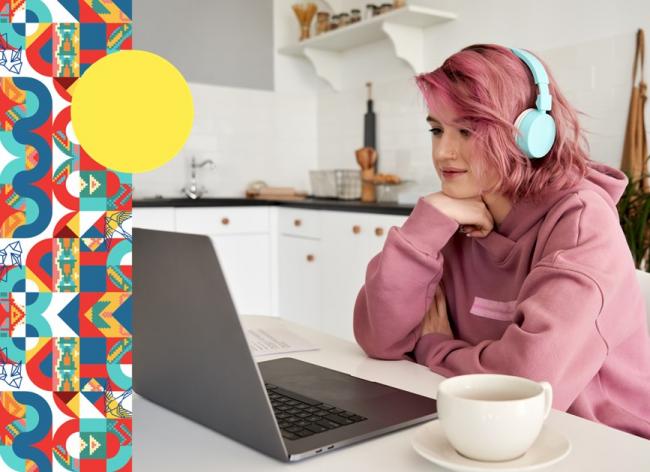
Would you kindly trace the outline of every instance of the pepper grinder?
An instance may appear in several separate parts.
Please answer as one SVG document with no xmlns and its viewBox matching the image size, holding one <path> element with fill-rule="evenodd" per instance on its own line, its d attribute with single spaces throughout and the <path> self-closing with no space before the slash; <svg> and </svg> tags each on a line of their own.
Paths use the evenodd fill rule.
<svg viewBox="0 0 650 472">
<path fill-rule="evenodd" d="M 356 151 L 356 158 L 358 163 L 361 168 L 362 189 L 361 200 L 363 202 L 372 202 L 376 201 L 376 197 L 374 179 L 375 173 L 374 166 L 376 162 L 377 156 L 376 150 L 370 147 L 364 147 Z"/>
<path fill-rule="evenodd" d="M 376 116 L 373 109 L 372 90 L 372 82 L 367 82 L 366 84 L 368 96 L 367 101 L 367 110 L 364 116 L 364 148 L 371 148 L 376 150 Z M 373 168 L 376 173 L 377 168 L 376 161 Z"/>
</svg>

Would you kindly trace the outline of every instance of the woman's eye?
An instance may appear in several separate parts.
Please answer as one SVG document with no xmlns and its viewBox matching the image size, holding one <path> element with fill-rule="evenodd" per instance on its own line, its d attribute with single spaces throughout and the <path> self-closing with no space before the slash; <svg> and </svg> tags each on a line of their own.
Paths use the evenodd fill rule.
<svg viewBox="0 0 650 472">
<path fill-rule="evenodd" d="M 460 132 L 461 135 L 465 137 L 469 137 L 471 134 L 471 130 L 467 129 L 461 129 Z"/>
<path fill-rule="evenodd" d="M 442 131 L 441 128 L 435 127 L 434 127 L 429 130 L 429 131 L 435 136 L 439 135 Z"/>
</svg>

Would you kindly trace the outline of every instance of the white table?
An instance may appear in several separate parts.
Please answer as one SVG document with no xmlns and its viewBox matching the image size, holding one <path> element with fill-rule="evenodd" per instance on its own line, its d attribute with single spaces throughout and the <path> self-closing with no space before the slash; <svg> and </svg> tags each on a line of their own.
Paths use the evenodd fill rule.
<svg viewBox="0 0 650 472">
<path fill-rule="evenodd" d="M 134 470 L 147 472 L 210 471 L 274 471 L 279 470 L 306 471 L 429 471 L 443 470 L 419 456 L 411 447 L 411 440 L 418 426 L 377 438 L 296 463 L 288 464 L 275 460 L 136 396 L 134 403 Z M 321 350 L 290 354 L 295 358 L 434 398 L 438 384 L 443 378 L 424 367 L 407 361 L 380 361 L 367 358 L 357 345 L 298 325 L 278 318 L 254 316 L 246 316 L 241 318 L 246 326 L 263 326 L 281 324 L 319 346 Z M 546 471 L 650 471 L 650 441 L 558 411 L 552 411 L 547 424 L 567 435 L 573 446 L 570 456 Z M 258 360 L 271 359 L 269 355 Z"/>
</svg>

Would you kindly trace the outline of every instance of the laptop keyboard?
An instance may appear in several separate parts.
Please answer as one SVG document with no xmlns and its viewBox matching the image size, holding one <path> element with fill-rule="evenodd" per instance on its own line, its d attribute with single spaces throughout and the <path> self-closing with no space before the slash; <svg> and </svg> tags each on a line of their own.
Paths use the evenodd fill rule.
<svg viewBox="0 0 650 472">
<path fill-rule="evenodd" d="M 283 437 L 290 440 L 295 440 L 333 429 L 363 421 L 368 419 L 359 415 L 286 390 L 280 387 L 266 383 L 266 389 L 277 421 Z"/>
</svg>

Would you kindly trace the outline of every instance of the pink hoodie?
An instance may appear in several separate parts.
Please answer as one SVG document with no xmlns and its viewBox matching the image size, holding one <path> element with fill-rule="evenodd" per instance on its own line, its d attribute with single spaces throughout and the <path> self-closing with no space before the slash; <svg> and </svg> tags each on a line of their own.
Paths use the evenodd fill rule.
<svg viewBox="0 0 650 472">
<path fill-rule="evenodd" d="M 623 234 L 615 206 L 628 182 L 622 171 L 592 161 L 588 175 L 573 188 L 548 194 L 541 204 L 523 201 L 515 205 L 500 226 L 484 238 L 470 238 L 458 232 L 458 223 L 421 199 L 403 226 L 391 228 L 383 249 L 368 265 L 365 284 L 358 296 L 354 312 L 354 337 L 369 356 L 382 359 L 410 359 L 413 354 L 417 362 L 444 376 L 472 373 L 502 373 L 549 381 L 553 387 L 555 408 L 650 439 L 650 345 L 644 300 L 636 277 L 633 260 Z M 454 337 L 434 333 L 420 337 L 421 324 L 441 277 Z"/>
</svg>

